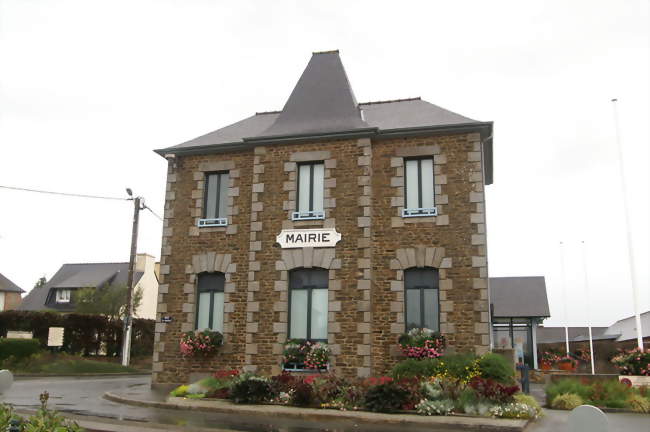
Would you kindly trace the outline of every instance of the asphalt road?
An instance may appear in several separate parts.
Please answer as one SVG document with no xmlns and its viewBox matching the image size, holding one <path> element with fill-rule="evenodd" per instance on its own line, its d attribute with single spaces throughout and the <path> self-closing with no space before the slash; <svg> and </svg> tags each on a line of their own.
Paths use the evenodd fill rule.
<svg viewBox="0 0 650 432">
<path fill-rule="evenodd" d="M 235 415 L 138 407 L 115 403 L 102 398 L 103 394 L 108 391 L 116 393 L 136 395 L 146 394 L 150 397 L 164 398 L 164 394 L 150 394 L 150 376 L 130 376 L 125 377 L 69 378 L 38 378 L 18 379 L 7 393 L 0 396 L 0 401 L 13 404 L 16 408 L 33 409 L 40 407 L 39 394 L 46 389 L 50 395 L 49 407 L 72 414 L 85 415 L 121 420 L 128 420 L 146 423 L 150 422 L 171 425 L 223 429 L 234 431 L 295 432 L 386 432 L 396 430 L 394 426 L 383 428 L 376 425 L 362 426 L 349 421 L 316 425 L 312 422 L 274 418 L 270 419 L 262 416 L 247 416 L 243 418 Z M 632 414 L 607 414 L 611 432 L 650 432 L 650 415 Z M 567 411 L 547 411 L 546 416 L 528 427 L 526 432 L 567 432 Z M 406 432 L 424 432 L 424 429 L 408 427 Z"/>
</svg>

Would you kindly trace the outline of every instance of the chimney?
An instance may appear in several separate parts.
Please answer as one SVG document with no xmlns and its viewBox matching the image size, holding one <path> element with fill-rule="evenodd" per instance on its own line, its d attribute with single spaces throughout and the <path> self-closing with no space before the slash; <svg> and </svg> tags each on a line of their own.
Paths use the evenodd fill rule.
<svg viewBox="0 0 650 432">
<path fill-rule="evenodd" d="M 148 271 L 152 271 L 152 267 L 154 263 L 154 257 L 145 253 L 141 253 L 136 255 L 135 271 L 145 272 Z"/>
</svg>

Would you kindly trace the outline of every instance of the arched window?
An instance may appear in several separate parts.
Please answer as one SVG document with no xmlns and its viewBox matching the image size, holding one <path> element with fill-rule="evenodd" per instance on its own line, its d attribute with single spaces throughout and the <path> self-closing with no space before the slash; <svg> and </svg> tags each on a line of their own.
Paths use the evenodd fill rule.
<svg viewBox="0 0 650 432">
<path fill-rule="evenodd" d="M 412 268 L 404 271 L 406 322 L 406 329 L 407 331 L 413 328 L 427 328 L 435 331 L 439 331 L 439 277 L 437 269 L 429 268 Z"/>
<path fill-rule="evenodd" d="M 197 296 L 196 319 L 196 327 L 198 330 L 209 329 L 215 331 L 223 332 L 224 291 L 225 278 L 222 273 L 200 273 L 197 278 Z"/>
<path fill-rule="evenodd" d="M 320 340 L 327 340 L 328 304 L 328 271 L 323 269 L 298 269 L 290 272 L 289 279 L 290 296 L 289 301 L 289 339 Z"/>
</svg>

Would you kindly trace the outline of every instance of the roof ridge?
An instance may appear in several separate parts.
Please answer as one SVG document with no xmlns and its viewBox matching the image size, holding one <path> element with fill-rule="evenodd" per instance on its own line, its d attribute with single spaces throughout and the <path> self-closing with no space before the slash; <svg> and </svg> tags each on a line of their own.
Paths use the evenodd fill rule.
<svg viewBox="0 0 650 432">
<path fill-rule="evenodd" d="M 255 115 L 259 115 L 274 114 L 280 113 L 283 111 L 281 110 L 276 110 L 274 111 L 269 111 L 255 112 Z"/>
<path fill-rule="evenodd" d="M 320 51 L 312 52 L 313 55 L 328 54 L 339 54 L 339 50 L 337 49 L 333 50 Z"/>
<path fill-rule="evenodd" d="M 372 101 L 359 103 L 359 105 L 383 104 L 386 103 L 402 102 L 406 101 L 421 100 L 420 96 L 416 97 L 397 99 L 388 100 Z"/>
</svg>

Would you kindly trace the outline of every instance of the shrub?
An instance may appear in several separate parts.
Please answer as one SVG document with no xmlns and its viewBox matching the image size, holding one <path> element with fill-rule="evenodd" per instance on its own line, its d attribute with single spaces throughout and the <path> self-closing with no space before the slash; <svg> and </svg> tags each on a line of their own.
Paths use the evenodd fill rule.
<svg viewBox="0 0 650 432">
<path fill-rule="evenodd" d="M 504 357 L 495 353 L 487 353 L 478 359 L 478 367 L 480 371 L 480 375 L 482 378 L 495 380 L 500 383 L 510 383 L 514 382 L 514 370 L 512 367 Z"/>
<path fill-rule="evenodd" d="M 181 385 L 170 392 L 170 396 L 177 397 L 183 397 L 187 395 L 188 391 L 188 385 Z"/>
<path fill-rule="evenodd" d="M 403 352 L 407 357 L 419 359 L 430 358 L 436 358 L 442 356 L 445 346 L 445 338 L 440 333 L 424 328 L 413 328 L 399 337 L 398 341 Z"/>
<path fill-rule="evenodd" d="M 464 405 L 462 409 L 466 414 L 479 416 L 486 417 L 492 416 L 490 411 L 494 406 L 494 404 L 484 401 L 479 401 L 481 402 L 472 403 Z"/>
<path fill-rule="evenodd" d="M 475 377 L 470 381 L 469 385 L 476 393 L 479 398 L 500 404 L 512 402 L 514 394 L 519 391 L 519 386 L 507 386 L 490 379 L 484 379 L 479 377 Z"/>
<path fill-rule="evenodd" d="M 441 358 L 441 363 L 442 361 L 445 376 L 467 383 L 474 377 L 480 374 L 476 355 L 471 353 L 461 353 L 457 354 L 447 355 Z"/>
<path fill-rule="evenodd" d="M 364 406 L 365 390 L 363 386 L 351 384 L 353 385 L 345 385 L 340 388 L 338 396 L 331 401 L 326 403 L 322 403 L 320 407 L 327 408 L 333 408 L 343 410 L 358 410 Z"/>
<path fill-rule="evenodd" d="M 611 359 L 611 363 L 613 363 L 615 367 L 617 367 L 622 375 L 633 375 L 650 376 L 650 348 L 644 351 L 637 347 L 637 348 L 630 350 L 619 350 L 619 353 Z"/>
<path fill-rule="evenodd" d="M 406 359 L 396 364 L 392 369 L 390 373 L 390 376 L 396 379 L 408 378 L 413 377 L 422 378 L 440 375 L 445 371 L 439 359 L 426 359 L 422 360 L 412 359 Z"/>
<path fill-rule="evenodd" d="M 536 413 L 535 418 L 543 416 L 543 410 L 541 406 L 537 400 L 533 396 L 521 393 L 516 393 L 514 397 L 515 402 L 518 403 L 527 405 L 533 409 Z"/>
<path fill-rule="evenodd" d="M 479 373 L 476 362 L 477 358 L 474 354 L 448 354 L 441 357 L 420 360 L 416 359 L 407 359 L 400 362 L 393 367 L 390 374 L 393 378 L 398 379 L 415 377 L 420 378 L 428 378 L 434 376 L 440 377 L 445 376 L 466 382 Z"/>
<path fill-rule="evenodd" d="M 341 389 L 345 386 L 345 382 L 343 379 L 331 374 L 326 374 L 315 379 L 312 384 L 314 395 L 314 400 L 319 404 L 329 404 L 339 397 L 341 393 Z"/>
<path fill-rule="evenodd" d="M 272 397 L 271 387 L 268 379 L 253 375 L 245 374 L 236 379 L 230 388 L 229 397 L 234 403 L 243 404 L 255 404 L 266 401 Z"/>
<path fill-rule="evenodd" d="M 11 420 L 16 420 L 20 422 L 19 430 L 26 432 L 81 432 L 85 431 L 74 422 L 66 419 L 56 411 L 47 409 L 47 402 L 49 398 L 49 394 L 45 392 L 40 395 L 41 406 L 35 414 L 27 418 L 23 418 L 15 413 L 12 407 L 0 403 L 0 430 L 4 431 L 9 429 Z"/>
<path fill-rule="evenodd" d="M 646 398 L 639 394 L 633 394 L 627 401 L 627 406 L 631 409 L 636 412 L 643 413 L 650 413 L 650 401 Z"/>
<path fill-rule="evenodd" d="M 308 406 L 314 404 L 314 393 L 313 389 L 311 385 L 304 381 L 298 381 L 295 385 L 290 393 L 290 404 L 298 406 Z"/>
<path fill-rule="evenodd" d="M 402 408 L 408 401 L 409 395 L 407 391 L 394 382 L 387 382 L 385 383 L 372 386 L 366 391 L 364 403 L 365 407 L 371 411 L 389 413 L 394 412 Z"/>
<path fill-rule="evenodd" d="M 551 407 L 557 409 L 568 410 L 572 410 L 584 404 L 583 398 L 577 394 L 568 393 L 564 393 L 556 396 L 551 402 Z"/>
<path fill-rule="evenodd" d="M 223 336 L 219 331 L 204 330 L 202 331 L 191 331 L 182 334 L 180 342 L 180 352 L 185 357 L 189 357 L 208 356 L 214 354 L 223 343 Z"/>
<path fill-rule="evenodd" d="M 556 382 L 552 383 L 546 387 L 546 395 L 547 403 L 551 404 L 556 397 L 561 394 L 576 394 L 583 400 L 589 400 L 591 393 L 589 386 L 587 386 L 574 379 L 563 379 Z"/>
<path fill-rule="evenodd" d="M 434 415 L 447 415 L 453 411 L 454 407 L 454 402 L 448 399 L 444 399 L 440 400 L 433 401 L 427 400 L 423 400 L 416 406 L 416 410 L 418 414 L 431 416 Z"/>
<path fill-rule="evenodd" d="M 13 361 L 21 361 L 41 351 L 41 349 L 39 341 L 35 339 L 0 339 L 0 362 L 13 356 Z"/>
<path fill-rule="evenodd" d="M 627 399 L 635 392 L 631 388 L 622 383 L 617 380 L 610 380 L 608 381 L 599 381 L 594 383 L 588 387 L 589 391 L 588 396 L 584 399 L 588 402 L 594 405 L 612 408 L 627 408 Z"/>
<path fill-rule="evenodd" d="M 526 404 L 522 403 L 513 402 L 505 404 L 493 406 L 490 410 L 490 414 L 495 417 L 501 418 L 520 419 L 533 419 L 537 417 L 537 413 L 534 408 Z"/>
</svg>

